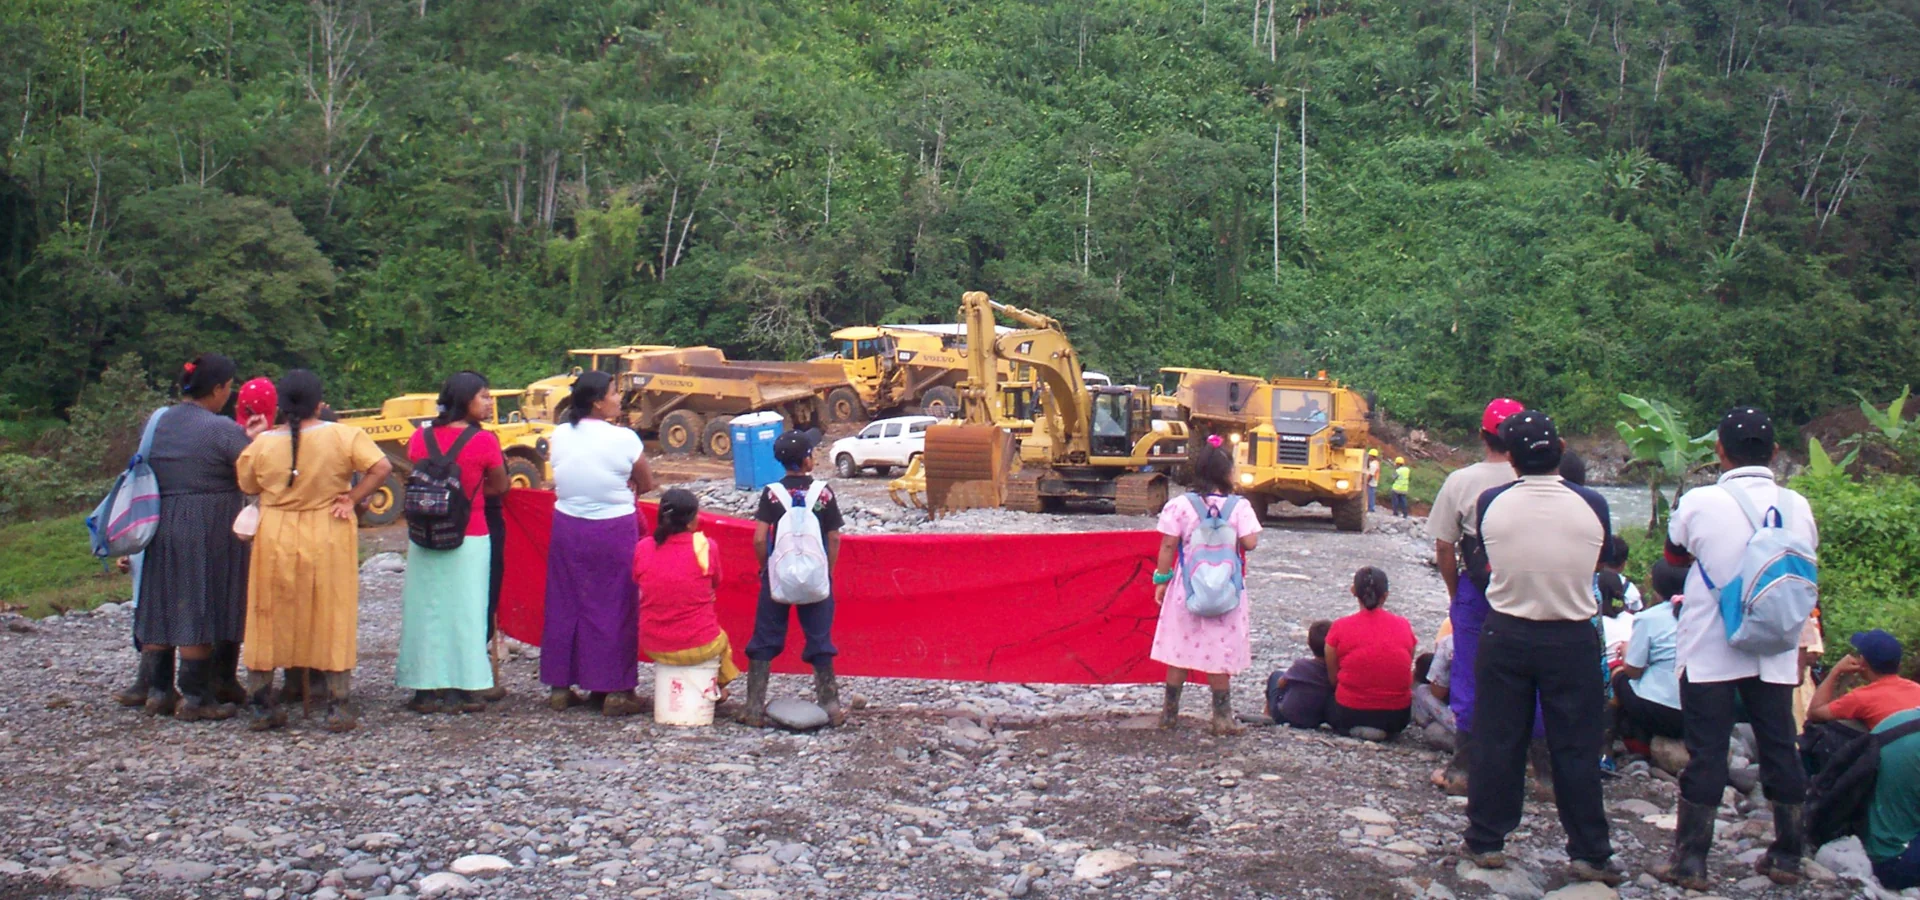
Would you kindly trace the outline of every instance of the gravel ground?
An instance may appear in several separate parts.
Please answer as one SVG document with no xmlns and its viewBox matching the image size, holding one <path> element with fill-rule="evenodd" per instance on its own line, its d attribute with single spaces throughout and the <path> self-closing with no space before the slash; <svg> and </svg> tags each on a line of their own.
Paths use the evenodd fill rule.
<svg viewBox="0 0 1920 900">
<path fill-rule="evenodd" d="M 253 735 L 240 722 L 185 724 L 114 707 L 105 695 L 130 673 L 129 610 L 116 609 L 0 628 L 0 821 L 0 896 L 343 898 L 436 894 L 502 897 L 1407 897 L 1538 896 L 1563 886 L 1563 837 L 1550 807 L 1530 802 L 1508 871 L 1478 871 L 1455 856 L 1464 808 L 1426 785 L 1442 755 L 1409 738 L 1385 746 L 1271 727 L 1220 740 L 1204 735 L 1205 690 L 1189 691 L 1186 728 L 1170 735 L 1151 728 L 1158 686 L 1063 686 L 844 679 L 843 689 L 865 700 L 846 728 L 806 736 L 732 726 L 685 730 L 545 708 L 531 652 L 508 662 L 509 698 L 480 715 L 420 717 L 404 710 L 392 681 L 401 576 L 374 564 L 363 576 L 358 732 L 336 737 L 298 715 L 287 730 Z M 1291 511 L 1269 526 L 1251 562 L 1256 677 L 1303 653 L 1306 623 L 1352 610 L 1345 588 L 1355 567 L 1382 566 L 1395 586 L 1389 604 L 1430 639 L 1446 610 L 1418 523 L 1381 522 L 1368 534 L 1337 534 L 1320 511 Z M 1619 860 L 1632 874 L 1620 897 L 1680 897 L 1640 874 L 1664 852 L 1675 792 L 1669 780 L 1641 766 L 1608 786 Z M 968 512 L 929 526 L 884 506 L 884 480 L 869 479 L 842 489 L 860 530 L 1029 531 L 1151 528 L 1144 518 Z M 1732 857 L 1752 852 L 1768 825 L 1748 818 L 1750 798 L 1730 802 L 1713 863 L 1728 897 L 1845 897 L 1863 889 L 1819 865 L 1810 885 L 1791 891 L 1757 883 Z M 1236 684 L 1236 706 L 1246 716 L 1260 710 L 1258 677 Z M 774 696 L 805 696 L 807 681 L 776 675 Z"/>
</svg>

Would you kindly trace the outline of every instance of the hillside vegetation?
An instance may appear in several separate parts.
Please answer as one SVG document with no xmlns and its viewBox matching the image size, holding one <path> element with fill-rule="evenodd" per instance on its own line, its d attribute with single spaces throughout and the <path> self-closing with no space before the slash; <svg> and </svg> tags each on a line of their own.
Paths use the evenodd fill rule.
<svg viewBox="0 0 1920 900">
<path fill-rule="evenodd" d="M 552 372 L 566 347 L 632 340 L 717 344 L 732 353 L 797 357 L 818 350 L 832 325 L 950 319 L 961 290 L 983 289 L 1063 318 L 1095 368 L 1141 380 L 1165 363 L 1275 372 L 1327 368 L 1371 390 L 1403 421 L 1455 426 L 1496 390 L 1557 411 L 1577 429 L 1610 426 L 1621 389 L 1665 398 L 1694 413 L 1755 401 L 1799 422 L 1861 390 L 1887 394 L 1920 367 L 1917 316 L 1920 3 L 1913 0 L 1440 0 L 1430 3 L 1300 1 L 1283 11 L 1256 0 L 1083 0 L 1079 2 L 561 0 L 14 0 L 0 12 L 0 275 L 10 314 L 0 337 L 0 412 L 60 412 L 109 361 L 131 350 L 162 376 L 200 348 L 232 353 L 249 373 L 302 364 L 322 370 L 340 402 L 367 402 L 471 366 L 509 383 Z"/>
</svg>

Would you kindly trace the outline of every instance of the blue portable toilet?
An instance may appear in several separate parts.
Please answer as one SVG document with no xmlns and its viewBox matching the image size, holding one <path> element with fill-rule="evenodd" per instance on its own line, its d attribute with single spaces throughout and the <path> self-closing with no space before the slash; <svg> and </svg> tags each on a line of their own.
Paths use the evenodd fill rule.
<svg viewBox="0 0 1920 900">
<path fill-rule="evenodd" d="M 786 469 L 774 458 L 773 449 L 775 441 L 785 430 L 785 421 L 779 413 L 768 411 L 735 417 L 730 425 L 733 448 L 733 461 L 736 489 L 744 491 L 755 491 L 782 478 Z"/>
</svg>

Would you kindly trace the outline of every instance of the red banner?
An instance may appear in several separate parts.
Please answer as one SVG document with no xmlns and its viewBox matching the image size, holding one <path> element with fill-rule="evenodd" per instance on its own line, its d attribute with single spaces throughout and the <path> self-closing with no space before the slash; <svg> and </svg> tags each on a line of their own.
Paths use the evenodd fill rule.
<svg viewBox="0 0 1920 900">
<path fill-rule="evenodd" d="M 881 535 L 844 537 L 836 573 L 834 640 L 840 652 L 835 666 L 842 675 L 1034 683 L 1152 683 L 1164 679 L 1165 667 L 1147 659 L 1157 616 L 1150 584 L 1160 537 L 1152 531 L 1031 535 Z M 506 571 L 498 619 L 506 635 L 536 645 L 542 633 L 547 558 L 554 504 L 552 492 L 515 489 L 506 496 Z M 743 669 L 759 591 L 759 562 L 752 546 L 752 521 L 703 513 L 700 527 L 719 547 L 723 578 L 718 600 L 720 622 L 730 636 Z M 794 622 L 785 652 L 775 661 L 775 672 L 809 672 L 799 658 L 802 633 Z M 645 535 L 654 508 L 643 503 L 638 511 Z"/>
</svg>

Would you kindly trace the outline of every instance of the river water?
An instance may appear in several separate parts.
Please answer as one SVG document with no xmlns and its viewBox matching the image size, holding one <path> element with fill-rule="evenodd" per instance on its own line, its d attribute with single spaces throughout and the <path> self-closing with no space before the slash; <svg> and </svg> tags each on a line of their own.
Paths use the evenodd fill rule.
<svg viewBox="0 0 1920 900">
<path fill-rule="evenodd" d="M 1645 528 L 1651 513 L 1651 496 L 1646 485 L 1593 485 L 1593 489 L 1605 497 L 1610 507 L 1614 528 Z"/>
</svg>

